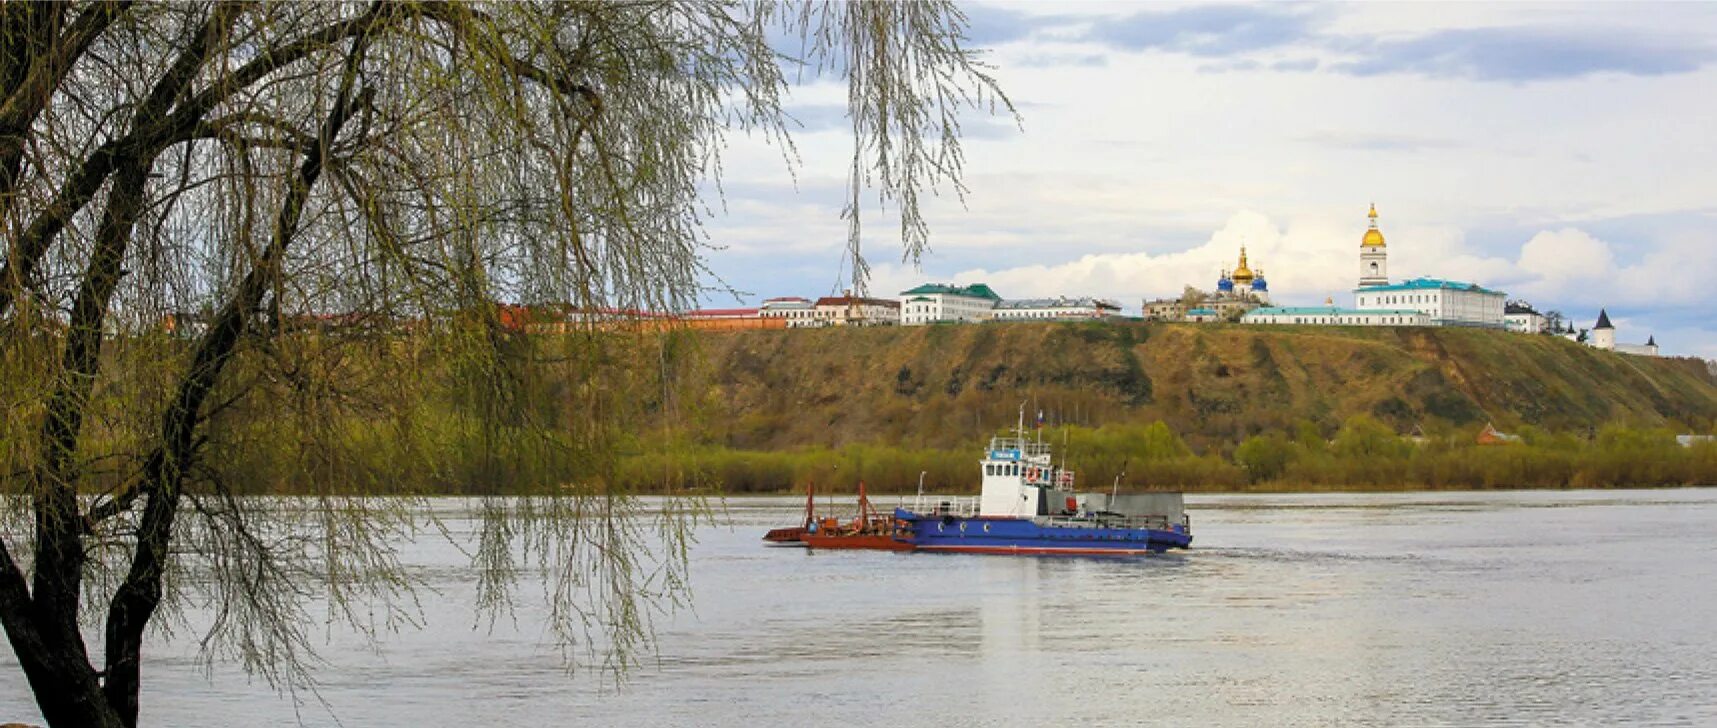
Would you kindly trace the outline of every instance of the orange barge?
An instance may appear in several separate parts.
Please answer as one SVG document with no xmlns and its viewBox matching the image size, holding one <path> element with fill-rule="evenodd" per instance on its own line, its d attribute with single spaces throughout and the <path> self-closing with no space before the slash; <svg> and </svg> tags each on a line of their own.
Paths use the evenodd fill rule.
<svg viewBox="0 0 1717 728">
<path fill-rule="evenodd" d="M 863 481 L 859 482 L 858 514 L 850 521 L 843 521 L 833 516 L 817 518 L 814 503 L 814 488 L 808 485 L 805 518 L 803 526 L 773 529 L 764 536 L 764 541 L 777 545 L 801 545 L 813 549 L 910 551 L 915 547 L 905 539 L 901 523 L 891 515 L 879 513 L 869 501 Z"/>
</svg>

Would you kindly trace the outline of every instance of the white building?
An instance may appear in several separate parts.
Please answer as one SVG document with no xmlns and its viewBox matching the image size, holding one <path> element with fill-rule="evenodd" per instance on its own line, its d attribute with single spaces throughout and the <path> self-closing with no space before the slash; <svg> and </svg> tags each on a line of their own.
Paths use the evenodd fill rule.
<svg viewBox="0 0 1717 728">
<path fill-rule="evenodd" d="M 1183 320 L 1187 322 L 1196 323 L 1219 323 L 1223 321 L 1223 314 L 1218 310 L 1213 308 L 1201 306 L 1186 310 Z"/>
<path fill-rule="evenodd" d="M 1616 349 L 1615 334 L 1615 329 L 1608 318 L 1606 309 L 1601 309 L 1599 317 L 1592 330 L 1589 340 L 1590 345 L 1597 349 L 1612 350 Z"/>
<path fill-rule="evenodd" d="M 1409 309 L 1426 313 L 1432 326 L 1469 326 L 1499 328 L 1504 326 L 1505 294 L 1470 283 L 1422 277 L 1391 285 L 1387 278 L 1387 245 L 1377 223 L 1378 215 L 1374 203 L 1368 213 L 1368 228 L 1362 238 L 1359 257 L 1360 269 L 1359 287 L 1355 289 L 1355 308 L 1361 311 L 1394 311 Z"/>
<path fill-rule="evenodd" d="M 1543 333 L 1548 330 L 1548 319 L 1524 302 L 1517 303 L 1505 303 L 1504 312 L 1504 325 L 1507 330 L 1512 332 L 1536 334 Z"/>
<path fill-rule="evenodd" d="M 787 327 L 792 328 L 821 326 L 816 316 L 816 308 L 810 300 L 800 297 L 781 297 L 764 300 L 758 314 L 763 318 L 785 318 Z"/>
<path fill-rule="evenodd" d="M 1355 290 L 1356 308 L 1362 310 L 1383 310 L 1412 309 L 1426 313 L 1432 326 L 1463 326 L 1503 328 L 1505 294 L 1470 283 L 1431 278 L 1415 278 L 1401 283 L 1359 288 Z"/>
<path fill-rule="evenodd" d="M 1432 326 L 1430 316 L 1422 311 L 1410 308 L 1394 309 L 1359 309 L 1324 306 L 1320 307 L 1264 307 L 1253 310 L 1243 315 L 1240 320 L 1243 324 L 1288 325 L 1384 326 Z"/>
<path fill-rule="evenodd" d="M 1659 348 L 1655 341 L 1655 336 L 1650 336 L 1644 345 L 1616 343 L 1616 330 L 1607 315 L 1607 309 L 1601 309 L 1599 317 L 1591 331 L 1588 344 L 1595 348 L 1642 356 L 1659 356 Z"/>
<path fill-rule="evenodd" d="M 895 325 L 900 321 L 899 304 L 891 300 L 855 296 L 848 290 L 843 296 L 819 298 L 814 304 L 815 316 L 819 326 L 862 326 Z"/>
<path fill-rule="evenodd" d="M 1120 306 L 1117 302 L 1089 297 L 1075 298 L 1058 297 L 1058 298 L 1029 299 L 998 302 L 993 309 L 993 321 L 1049 320 L 1053 321 L 1094 320 L 1119 315 Z"/>
<path fill-rule="evenodd" d="M 926 284 L 900 293 L 899 318 L 901 325 L 921 325 L 939 322 L 977 322 L 990 320 L 1001 297 L 983 283 L 976 283 L 964 287 L 939 284 Z"/>
</svg>

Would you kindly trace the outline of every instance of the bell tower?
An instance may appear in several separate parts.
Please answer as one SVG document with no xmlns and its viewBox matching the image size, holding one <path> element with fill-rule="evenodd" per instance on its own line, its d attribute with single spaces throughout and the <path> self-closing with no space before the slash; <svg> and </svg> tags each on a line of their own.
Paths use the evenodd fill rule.
<svg viewBox="0 0 1717 728">
<path fill-rule="evenodd" d="M 1377 220 L 1378 214 L 1373 202 L 1368 213 L 1369 227 L 1363 236 L 1360 251 L 1360 269 L 1359 288 L 1388 285 L 1387 264 L 1387 251 L 1384 237 L 1378 228 Z"/>
</svg>

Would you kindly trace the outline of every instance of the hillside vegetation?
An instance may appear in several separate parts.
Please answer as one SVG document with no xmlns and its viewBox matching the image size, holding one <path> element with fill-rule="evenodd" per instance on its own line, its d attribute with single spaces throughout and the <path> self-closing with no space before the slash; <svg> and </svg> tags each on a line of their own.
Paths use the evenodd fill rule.
<svg viewBox="0 0 1717 728">
<path fill-rule="evenodd" d="M 703 408 L 695 441 L 735 449 L 767 450 L 871 444 L 923 448 L 977 448 L 983 436 L 1015 423 L 1022 401 L 1029 417 L 1041 409 L 1050 423 L 1102 427 L 1162 421 L 1196 450 L 1229 450 L 1249 436 L 1311 425 L 1330 437 L 1348 420 L 1364 414 L 1404 435 L 1417 427 L 1428 433 L 1475 432 L 1488 421 L 1504 431 L 1527 425 L 1548 431 L 1592 434 L 1609 424 L 1708 433 L 1717 419 L 1717 383 L 1703 360 L 1637 357 L 1592 349 L 1560 338 L 1470 329 L 1293 327 L 1265 328 L 1234 325 L 1021 323 L 972 326 L 764 331 L 705 336 L 700 340 L 701 354 L 682 382 Z"/>
<path fill-rule="evenodd" d="M 1674 434 L 1711 432 L 1717 417 L 1717 378 L 1700 359 L 1644 358 L 1600 351 L 1557 338 L 1460 329 L 1029 323 L 970 326 L 748 332 L 704 337 L 671 369 L 683 400 L 654 427 L 640 422 L 638 446 L 622 456 L 621 479 L 638 488 L 706 488 L 728 492 L 778 492 L 812 485 L 847 493 L 862 479 L 875 491 L 910 491 L 921 476 L 937 491 L 976 489 L 976 453 L 987 436 L 1043 412 L 1047 425 L 1037 434 L 1059 444 L 1084 486 L 1169 487 L 1190 490 L 1426 489 L 1622 487 L 1717 484 L 1717 442 L 1679 447 Z M 1475 438 L 1486 423 L 1517 436 L 1509 445 L 1483 446 Z"/>
<path fill-rule="evenodd" d="M 861 478 L 876 491 L 911 491 L 920 476 L 937 491 L 976 489 L 976 455 L 989 435 L 1045 416 L 1039 435 L 1058 444 L 1085 486 L 1175 487 L 1191 490 L 1602 487 L 1717 484 L 1717 444 L 1678 447 L 1675 433 L 1711 433 L 1717 420 L 1717 379 L 1701 360 L 1644 358 L 1599 351 L 1556 338 L 1477 330 L 1023 323 L 905 328 L 776 330 L 723 333 L 597 331 L 536 337 L 503 332 L 505 359 L 480 361 L 426 354 L 420 334 L 361 330 L 298 334 L 301 355 L 284 361 L 263 351 L 234 363 L 241 373 L 209 426 L 210 475 L 235 491 L 251 493 L 519 493 L 586 487 L 623 491 L 784 492 L 815 484 L 824 491 L 850 492 Z M 91 436 L 79 453 L 94 487 L 111 487 L 137 467 L 137 440 L 155 410 L 116 410 L 120 394 L 159 391 L 154 374 L 186 354 L 183 340 L 156 336 L 116 342 L 113 375 L 95 388 Z M 609 409 L 614 448 L 590 448 L 578 401 Z M 40 411 L 16 410 L 0 425 L 0 444 L 23 441 L 40 426 Z M 21 391 L 38 385 L 45 374 L 7 365 L 0 386 Z M 1521 438 L 1513 445 L 1481 448 L 1474 439 L 1486 422 Z M 505 406 L 484 405 L 477 391 L 503 391 Z M 314 404 L 307 416 L 286 416 L 289 402 Z"/>
</svg>

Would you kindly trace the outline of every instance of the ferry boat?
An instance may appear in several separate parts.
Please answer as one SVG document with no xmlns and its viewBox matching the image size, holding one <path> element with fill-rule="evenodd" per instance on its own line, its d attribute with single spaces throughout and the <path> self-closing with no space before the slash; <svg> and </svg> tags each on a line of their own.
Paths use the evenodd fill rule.
<svg viewBox="0 0 1717 728">
<path fill-rule="evenodd" d="M 981 495 L 975 498 L 919 496 L 910 508 L 901 506 L 893 513 L 905 540 L 922 551 L 1003 554 L 1136 555 L 1190 547 L 1192 535 L 1181 492 L 1108 493 L 1075 491 L 1075 473 L 1055 463 L 1050 444 L 1024 437 L 1023 412 L 1017 437 L 993 437 L 982 461 L 983 476 Z"/>
</svg>

